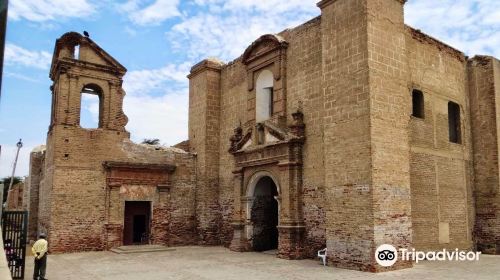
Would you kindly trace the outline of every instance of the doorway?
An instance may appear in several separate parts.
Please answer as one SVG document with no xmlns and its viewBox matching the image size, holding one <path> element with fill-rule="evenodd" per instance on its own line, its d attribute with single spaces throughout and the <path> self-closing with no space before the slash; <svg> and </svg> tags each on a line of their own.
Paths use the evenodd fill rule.
<svg viewBox="0 0 500 280">
<path fill-rule="evenodd" d="M 279 218 L 278 203 L 274 197 L 278 195 L 276 186 L 274 182 L 271 178 L 266 176 L 259 179 L 255 187 L 253 202 L 251 212 L 251 221 L 253 226 L 252 247 L 254 251 L 265 251 L 274 250 L 278 248 L 279 235 L 277 225 L 278 227 Z"/>
<path fill-rule="evenodd" d="M 123 245 L 131 245 L 148 244 L 149 242 L 150 223 L 151 203 L 148 201 L 126 201 L 125 204 L 124 230 L 123 233 Z"/>
</svg>

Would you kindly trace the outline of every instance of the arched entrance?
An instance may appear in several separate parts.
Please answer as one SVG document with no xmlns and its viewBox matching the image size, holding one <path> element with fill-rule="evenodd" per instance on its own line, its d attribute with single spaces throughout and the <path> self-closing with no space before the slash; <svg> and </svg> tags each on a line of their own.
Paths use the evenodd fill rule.
<svg viewBox="0 0 500 280">
<path fill-rule="evenodd" d="M 281 142 L 252 149 L 233 150 L 237 168 L 233 169 L 234 179 L 234 199 L 233 220 L 231 224 L 233 228 L 233 237 L 229 248 L 234 251 L 261 251 L 270 250 L 277 247 L 277 257 L 289 259 L 300 259 L 306 256 L 305 245 L 305 226 L 302 211 L 302 176 L 301 151 L 302 139 L 292 135 L 291 142 Z"/>
<path fill-rule="evenodd" d="M 276 198 L 278 194 L 277 187 L 272 178 L 268 176 L 260 178 L 257 182 L 254 189 L 253 200 L 250 216 L 250 219 L 253 229 L 251 240 L 252 248 L 255 251 L 264 251 L 277 249 L 279 236 L 278 232 L 279 212 L 279 206 Z"/>
</svg>

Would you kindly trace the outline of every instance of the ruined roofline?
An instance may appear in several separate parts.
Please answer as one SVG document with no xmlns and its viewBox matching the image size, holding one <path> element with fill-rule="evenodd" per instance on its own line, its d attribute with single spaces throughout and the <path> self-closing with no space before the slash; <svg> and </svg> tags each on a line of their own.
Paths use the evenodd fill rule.
<svg viewBox="0 0 500 280">
<path fill-rule="evenodd" d="M 435 46 L 440 50 L 444 50 L 448 53 L 454 56 L 462 62 L 465 62 L 468 58 L 463 52 L 427 34 L 418 29 L 416 29 L 406 24 L 405 23 L 405 28 L 413 38 L 420 42 L 424 43 L 428 43 Z"/>
<path fill-rule="evenodd" d="M 40 145 L 39 145 L 33 148 L 30 153 L 42 153 L 46 151 L 46 145 L 42 144 Z"/>
<path fill-rule="evenodd" d="M 172 146 L 172 147 L 183 150 L 184 151 L 189 153 L 190 147 L 190 142 L 189 140 L 185 140 L 183 141 L 178 143 Z"/>
<path fill-rule="evenodd" d="M 495 60 L 500 62 L 496 57 L 489 55 L 475 55 L 475 56 L 469 59 L 468 62 L 471 63 L 476 63 L 476 65 L 486 65 L 490 64 L 490 62 Z"/>
<path fill-rule="evenodd" d="M 323 0 L 319 2 L 315 5 L 321 9 L 322 9 L 328 5 L 333 3 L 339 0 Z M 408 0 L 394 0 L 404 5 Z"/>
<path fill-rule="evenodd" d="M 461 57 L 460 60 L 463 61 L 467 60 L 468 57 L 461 51 L 425 33 L 418 29 L 411 27 L 410 25 L 404 24 L 406 30 L 410 32 L 411 36 L 418 40 L 419 38 L 423 39 L 428 42 L 435 45 L 439 48 L 447 49 L 451 54 L 457 55 Z M 321 14 L 304 23 L 292 28 L 288 28 L 276 34 L 286 38 L 285 34 L 293 32 L 299 32 L 303 29 L 305 29 L 311 26 L 321 23 Z M 402 0 L 401 2 L 406 2 L 406 0 Z"/>
<path fill-rule="evenodd" d="M 321 21 L 321 15 L 319 15 L 307 21 L 302 24 L 298 25 L 294 27 L 285 29 L 278 33 L 276 34 L 279 36 L 286 37 L 287 34 L 294 32 L 301 32 L 301 31 L 316 25 L 320 25 Z"/>
<path fill-rule="evenodd" d="M 427 43 L 433 45 L 455 57 L 462 62 L 468 61 L 468 56 L 461 51 L 425 33 L 418 29 L 411 27 L 410 25 L 404 24 L 405 29 L 412 37 L 418 41 L 423 43 Z M 299 32 L 303 29 L 307 29 L 308 27 L 316 25 L 321 23 L 321 14 L 304 23 L 292 28 L 287 28 L 275 34 L 286 38 L 286 35 L 292 32 Z M 222 70 L 236 63 L 240 62 L 243 58 L 243 54 L 242 54 L 236 58 L 222 65 Z"/>
</svg>

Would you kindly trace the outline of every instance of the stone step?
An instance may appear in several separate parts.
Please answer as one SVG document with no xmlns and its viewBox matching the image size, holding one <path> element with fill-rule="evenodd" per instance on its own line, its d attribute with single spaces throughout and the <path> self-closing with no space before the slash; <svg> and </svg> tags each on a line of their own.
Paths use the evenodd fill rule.
<svg viewBox="0 0 500 280">
<path fill-rule="evenodd" d="M 263 251 L 260 253 L 271 255 L 277 255 L 278 251 L 277 249 L 273 249 L 271 250 Z"/>
<path fill-rule="evenodd" d="M 168 247 L 159 245 L 130 245 L 128 246 L 122 246 L 115 248 L 113 248 L 109 251 L 119 254 L 144 253 L 149 252 L 175 251 L 174 250 L 176 249 Z"/>
</svg>

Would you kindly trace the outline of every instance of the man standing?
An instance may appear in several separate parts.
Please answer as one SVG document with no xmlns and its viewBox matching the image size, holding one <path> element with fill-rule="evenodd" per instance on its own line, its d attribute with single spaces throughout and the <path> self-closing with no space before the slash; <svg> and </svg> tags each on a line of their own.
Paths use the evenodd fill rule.
<svg viewBox="0 0 500 280">
<path fill-rule="evenodd" d="M 36 280 L 47 280 L 45 277 L 47 257 L 48 243 L 46 239 L 46 235 L 42 232 L 39 236 L 39 238 L 34 244 L 32 248 L 32 252 L 35 257 L 34 264 L 34 272 L 33 279 Z"/>
</svg>

